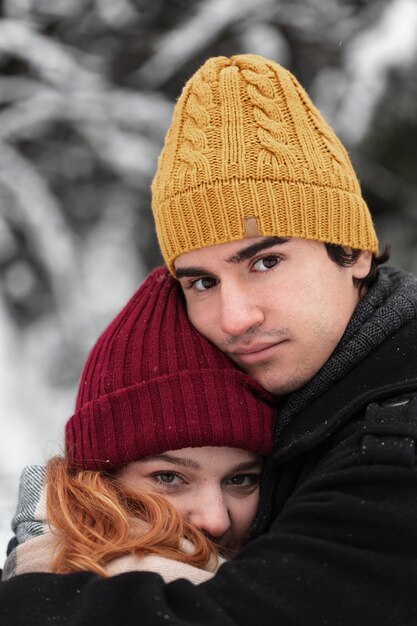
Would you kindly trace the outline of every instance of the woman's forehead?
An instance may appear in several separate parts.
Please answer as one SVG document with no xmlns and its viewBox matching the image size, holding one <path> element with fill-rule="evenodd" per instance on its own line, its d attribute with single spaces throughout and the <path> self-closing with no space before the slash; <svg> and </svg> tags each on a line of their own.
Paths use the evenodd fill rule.
<svg viewBox="0 0 417 626">
<path fill-rule="evenodd" d="M 127 468 L 136 469 L 145 468 L 151 464 L 160 463 L 192 469 L 199 472 L 229 469 L 227 468 L 236 469 L 254 468 L 262 465 L 262 457 L 251 451 L 223 446 L 204 446 L 206 447 L 185 448 L 167 451 L 160 454 L 147 457 L 139 461 L 130 463 L 125 466 L 125 471 Z"/>
</svg>

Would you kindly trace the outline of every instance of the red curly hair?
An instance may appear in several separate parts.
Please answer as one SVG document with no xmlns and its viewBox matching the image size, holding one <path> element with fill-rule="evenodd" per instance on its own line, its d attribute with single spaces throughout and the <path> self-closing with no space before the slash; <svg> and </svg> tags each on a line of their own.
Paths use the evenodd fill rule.
<svg viewBox="0 0 417 626">
<path fill-rule="evenodd" d="M 177 560 L 202 568 L 210 569 L 209 564 L 217 562 L 218 551 L 214 544 L 207 539 L 202 532 L 184 520 L 171 503 L 159 495 L 126 489 L 112 474 L 96 471 L 70 471 L 64 458 L 56 456 L 47 463 L 45 481 L 47 494 L 46 499 L 47 516 L 56 538 L 58 546 L 53 558 L 52 569 L 53 573 L 69 573 L 79 571 L 90 571 L 101 576 L 107 576 L 105 564 L 116 557 L 132 553 L 141 556 L 153 554 Z M 183 539 L 188 540 L 194 549 L 191 553 L 184 552 Z"/>
</svg>

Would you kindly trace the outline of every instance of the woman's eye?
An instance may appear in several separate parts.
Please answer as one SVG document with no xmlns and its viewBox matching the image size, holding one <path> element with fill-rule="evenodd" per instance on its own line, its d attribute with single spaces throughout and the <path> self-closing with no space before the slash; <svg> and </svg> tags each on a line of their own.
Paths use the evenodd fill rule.
<svg viewBox="0 0 417 626">
<path fill-rule="evenodd" d="M 278 264 L 280 259 L 277 255 L 272 255 L 263 257 L 254 262 L 253 267 L 254 270 L 262 272 L 274 268 Z"/>
<path fill-rule="evenodd" d="M 173 472 L 159 472 L 154 474 L 154 477 L 160 482 L 167 485 L 179 484 L 181 481 L 181 479 L 179 475 Z"/>
<path fill-rule="evenodd" d="M 260 478 L 260 474 L 239 474 L 228 480 L 229 484 L 236 486 L 243 487 L 247 487 L 255 485 L 259 483 Z"/>
</svg>

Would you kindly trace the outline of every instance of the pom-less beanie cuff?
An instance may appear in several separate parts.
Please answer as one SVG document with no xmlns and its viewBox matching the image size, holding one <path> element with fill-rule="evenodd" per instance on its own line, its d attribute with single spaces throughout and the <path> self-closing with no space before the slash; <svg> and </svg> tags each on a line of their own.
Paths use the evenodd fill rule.
<svg viewBox="0 0 417 626">
<path fill-rule="evenodd" d="M 112 472 L 126 464 L 167 451 L 190 447 L 213 446 L 225 446 L 249 450 L 263 456 L 271 452 L 276 399 L 248 376 L 236 370 L 199 370 L 182 372 L 158 378 L 122 389 L 93 401 L 74 414 L 66 425 L 67 462 L 72 469 L 102 470 Z"/>
<path fill-rule="evenodd" d="M 152 208 L 161 252 L 171 273 L 177 256 L 192 250 L 255 236 L 270 236 L 312 239 L 378 253 L 378 243 L 370 212 L 362 196 L 359 183 L 345 148 L 294 76 L 279 64 L 257 55 L 244 54 L 231 57 L 211 57 L 187 82 L 177 103 L 152 185 Z"/>
<path fill-rule="evenodd" d="M 370 214 L 362 197 L 357 194 L 332 188 L 297 182 L 266 180 L 235 180 L 224 183 L 212 183 L 174 196 L 161 207 L 159 214 L 158 233 L 170 271 L 174 273 L 174 262 L 177 257 L 186 252 L 217 244 L 240 240 L 248 237 L 248 222 L 255 220 L 256 235 L 270 237 L 301 238 L 378 252 L 378 244 Z"/>
</svg>

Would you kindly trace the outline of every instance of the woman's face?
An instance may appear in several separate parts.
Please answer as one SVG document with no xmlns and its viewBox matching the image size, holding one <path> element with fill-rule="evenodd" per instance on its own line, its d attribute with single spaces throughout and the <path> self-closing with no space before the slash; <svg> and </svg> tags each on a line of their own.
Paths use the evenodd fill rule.
<svg viewBox="0 0 417 626">
<path fill-rule="evenodd" d="M 256 513 L 259 501 L 259 480 L 262 464 L 262 458 L 254 453 L 239 449 L 224 447 L 201 447 L 175 450 L 128 464 L 117 474 L 122 483 L 129 488 L 162 495 L 173 504 L 186 520 L 201 530 L 219 545 L 232 551 L 239 550 L 245 542 L 247 535 Z"/>
</svg>

